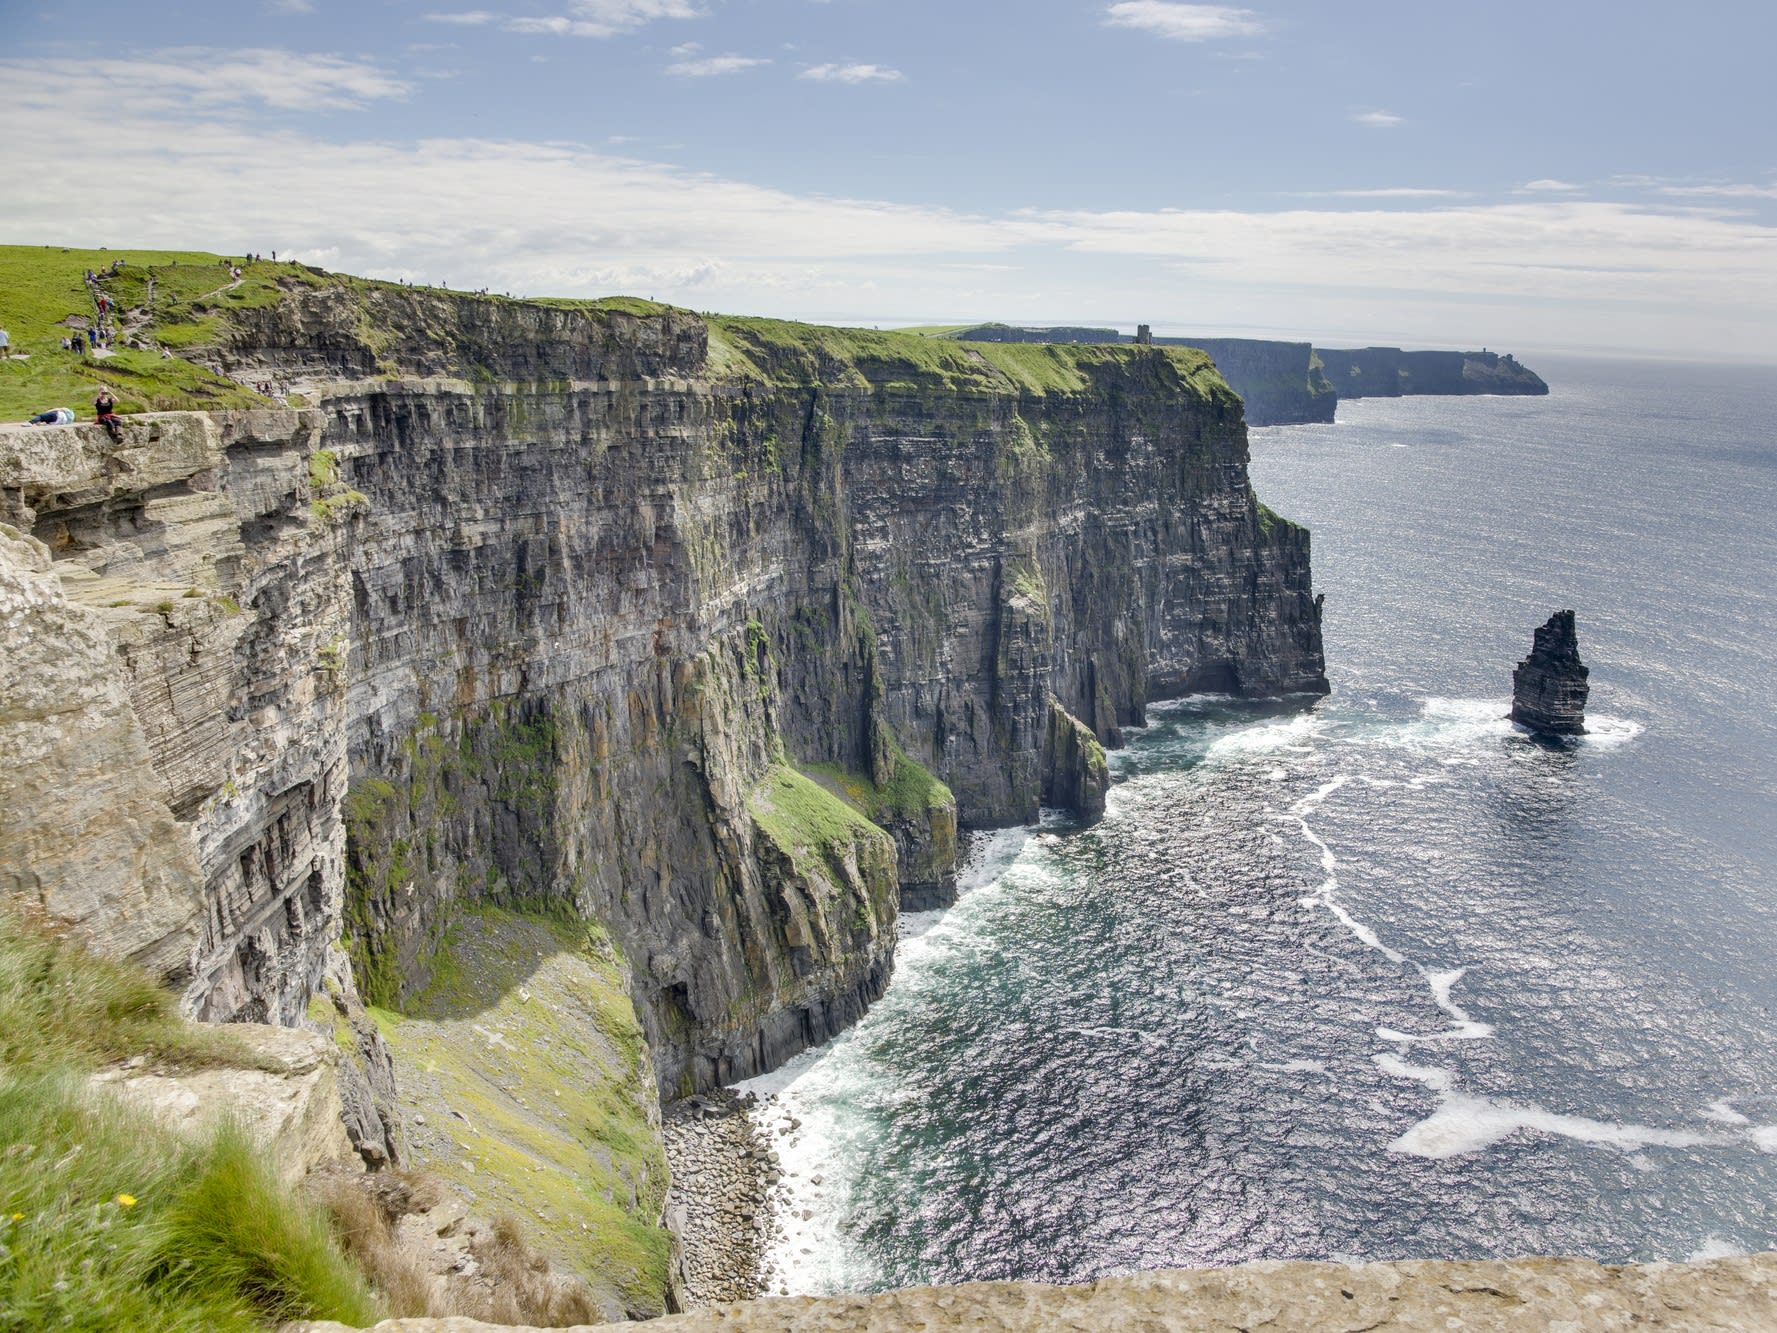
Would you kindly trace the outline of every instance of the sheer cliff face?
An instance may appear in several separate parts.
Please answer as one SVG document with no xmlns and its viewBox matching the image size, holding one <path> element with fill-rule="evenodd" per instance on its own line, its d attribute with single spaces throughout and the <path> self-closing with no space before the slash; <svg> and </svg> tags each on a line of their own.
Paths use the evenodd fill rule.
<svg viewBox="0 0 1777 1333">
<path fill-rule="evenodd" d="M 202 947 L 191 1003 L 211 1016 L 288 1014 L 320 980 L 331 932 L 343 930 L 371 999 L 424 989 L 457 905 L 486 900 L 597 919 L 626 952 L 663 1090 L 674 1094 L 764 1070 L 853 1021 L 889 978 L 898 902 L 942 899 L 953 870 L 957 819 L 982 826 L 1030 819 L 1045 799 L 1095 813 L 1104 798 L 1103 752 L 1153 699 L 1199 689 L 1251 694 L 1325 691 L 1305 532 L 1256 509 L 1248 484 L 1241 407 L 1199 353 L 1150 348 L 928 348 L 915 340 L 626 308 L 557 308 L 343 284 L 240 315 L 216 357 L 244 376 L 292 379 L 321 409 L 224 429 L 213 483 L 225 498 L 207 538 L 228 551 L 215 586 L 245 608 L 213 678 L 234 729 L 156 753 L 171 811 L 194 826 L 217 940 Z M 228 768 L 192 754 L 266 755 L 235 827 Z M 161 561 L 115 522 L 88 542 Z M 302 939 L 311 911 L 329 921 L 263 967 L 265 940 Z M 177 672 L 170 655 L 135 654 L 143 681 Z M 54 526 L 48 492 L 31 522 Z M 295 718 L 299 743 L 273 761 Z"/>
</svg>

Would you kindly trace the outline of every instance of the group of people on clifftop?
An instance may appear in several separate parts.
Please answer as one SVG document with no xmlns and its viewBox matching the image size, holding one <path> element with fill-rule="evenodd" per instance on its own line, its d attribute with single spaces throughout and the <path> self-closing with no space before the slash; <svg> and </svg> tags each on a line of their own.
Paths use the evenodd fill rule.
<svg viewBox="0 0 1777 1333">
<path fill-rule="evenodd" d="M 123 439 L 123 423 L 117 413 L 118 402 L 108 387 L 102 387 L 93 401 L 96 422 L 105 428 L 114 443 L 121 443 Z M 73 410 L 65 407 L 46 409 L 29 419 L 23 424 L 30 425 L 62 425 L 75 423 L 76 416 Z"/>
</svg>

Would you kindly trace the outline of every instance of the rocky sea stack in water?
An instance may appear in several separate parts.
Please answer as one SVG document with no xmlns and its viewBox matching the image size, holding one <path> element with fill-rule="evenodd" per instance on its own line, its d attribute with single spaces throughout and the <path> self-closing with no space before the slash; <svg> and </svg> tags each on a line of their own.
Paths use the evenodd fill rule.
<svg viewBox="0 0 1777 1333">
<path fill-rule="evenodd" d="M 1511 720 L 1539 734 L 1575 735 L 1584 733 L 1584 709 L 1588 696 L 1588 670 L 1579 658 L 1574 610 L 1557 611 L 1535 634 L 1533 652 L 1515 669 Z"/>
</svg>

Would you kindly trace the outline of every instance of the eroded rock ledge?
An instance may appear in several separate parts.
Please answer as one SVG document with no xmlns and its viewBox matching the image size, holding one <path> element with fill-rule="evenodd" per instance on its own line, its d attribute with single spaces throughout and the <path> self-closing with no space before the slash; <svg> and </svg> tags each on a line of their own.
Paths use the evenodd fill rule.
<svg viewBox="0 0 1777 1333">
<path fill-rule="evenodd" d="M 1606 1266 L 1582 1259 L 1544 1258 L 1476 1262 L 1416 1261 L 1354 1265 L 1300 1262 L 1259 1262 L 1226 1269 L 1135 1274 L 1071 1288 L 1008 1282 L 908 1289 L 878 1295 L 764 1300 L 618 1327 L 672 1333 L 810 1333 L 966 1329 L 984 1333 L 1066 1330 L 1094 1333 L 1141 1330 L 1145 1333 L 1241 1333 L 1262 1328 L 1272 1333 L 1357 1333 L 1361 1330 L 1558 1330 L 1575 1333 L 1635 1328 L 1745 1331 L 1777 1328 L 1777 1253 L 1691 1263 Z M 375 1333 L 494 1333 L 495 1327 L 473 1321 L 408 1319 L 379 1323 Z M 291 1333 L 347 1333 L 339 1324 L 306 1324 Z"/>
</svg>

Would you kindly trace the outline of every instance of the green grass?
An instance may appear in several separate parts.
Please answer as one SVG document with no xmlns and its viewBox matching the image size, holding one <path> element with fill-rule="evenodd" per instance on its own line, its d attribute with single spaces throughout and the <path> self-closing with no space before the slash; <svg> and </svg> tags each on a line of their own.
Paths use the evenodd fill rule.
<svg viewBox="0 0 1777 1333">
<path fill-rule="evenodd" d="M 217 256 L 196 252 L 79 249 L 58 247 L 0 246 L 0 326 L 9 330 L 14 357 L 0 361 L 0 420 L 22 420 L 49 407 L 72 407 L 82 420 L 91 420 L 91 401 L 101 384 L 111 386 L 122 412 L 262 406 L 266 399 L 178 355 L 182 350 L 201 346 L 216 337 L 226 310 L 276 303 L 286 285 L 313 285 L 321 280 L 300 265 L 260 263 L 248 266 L 239 287 L 218 293 L 232 281 Z M 82 279 L 87 268 L 103 274 L 117 258 L 126 262 L 120 274 L 105 274 L 101 285 L 120 309 L 143 311 L 142 335 L 176 353 L 171 358 L 114 344 L 114 355 L 104 360 L 61 350 L 70 315 L 86 322 L 96 315 L 93 300 Z M 156 279 L 153 309 L 147 307 L 148 277 Z"/>
<path fill-rule="evenodd" d="M 542 1249 L 584 1277 L 646 1307 L 663 1308 L 670 1239 L 656 1224 L 668 1182 L 666 1162 L 646 1109 L 654 1094 L 622 959 L 601 932 L 576 923 L 483 907 L 462 910 L 448 931 L 451 950 L 472 964 L 434 967 L 432 985 L 403 1012 L 371 1011 L 406 1075 L 404 1097 L 428 1083 L 440 1102 L 468 1118 L 433 1118 L 455 1140 L 453 1150 L 427 1157 L 424 1168 L 518 1212 Z"/>
<path fill-rule="evenodd" d="M 179 1018 L 171 995 L 137 968 L 89 955 L 0 911 L 0 1067 L 14 1073 L 66 1066 L 91 1067 L 142 1054 L 165 1066 L 190 1067 L 240 1063 L 246 1056 L 226 1027 L 192 1025 Z"/>
<path fill-rule="evenodd" d="M 885 834 L 859 810 L 817 782 L 785 764 L 773 765 L 749 795 L 748 808 L 756 825 L 801 869 L 807 866 L 811 856 L 825 863 L 830 873 L 838 874 L 838 863 L 847 847 L 886 838 Z"/>
<path fill-rule="evenodd" d="M 91 957 L 75 946 L 0 912 L 0 1333 L 45 1329 L 248 1333 L 299 1318 L 335 1319 L 359 1326 L 373 1322 L 382 1314 L 359 1270 L 342 1254 L 323 1215 L 289 1191 L 240 1127 L 224 1121 L 202 1136 L 181 1135 L 87 1080 L 92 1069 L 119 1056 L 146 1054 L 163 1063 L 224 1063 L 234 1046 L 223 1029 L 195 1029 L 179 1021 L 168 995 L 135 969 Z"/>
<path fill-rule="evenodd" d="M 261 1330 L 298 1318 L 328 1318 L 362 1326 L 380 1314 L 365 1282 L 340 1251 L 321 1212 L 301 1204 L 268 1168 L 259 1149 L 235 1126 L 224 1124 L 202 1139 L 183 1138 L 123 1103 L 86 1091 L 77 1075 L 61 1072 L 0 1075 L 0 1143 L 7 1144 L 5 1170 L 0 1177 L 0 1330 L 10 1333 L 47 1329 Z"/>
<path fill-rule="evenodd" d="M 230 313 L 272 305 L 303 287 L 336 286 L 361 297 L 374 289 L 411 295 L 417 290 L 375 280 L 327 274 L 296 264 L 250 263 L 236 285 L 217 256 L 190 252 L 0 246 L 0 321 L 25 359 L 0 362 L 0 419 L 21 420 L 49 407 L 66 406 L 85 416 L 99 384 L 111 386 L 123 412 L 263 406 L 264 398 L 203 366 L 205 349 L 224 338 Z M 1193 349 L 962 342 L 945 335 L 965 331 L 969 325 L 887 332 L 716 314 L 706 317 L 710 332 L 709 370 L 716 375 L 735 374 L 800 385 L 817 384 L 872 390 L 896 387 L 1036 396 L 1086 393 L 1097 367 L 1150 356 L 1199 389 L 1221 382 L 1206 357 Z M 175 355 L 122 348 L 102 363 L 59 349 L 68 317 L 91 318 L 94 304 L 81 279 L 86 268 L 102 272 L 121 257 L 126 267 L 102 283 L 139 335 Z M 675 307 L 637 297 L 613 296 L 595 299 L 530 299 L 523 303 L 602 316 L 658 317 Z M 401 368 L 380 359 L 394 341 L 390 330 L 372 326 L 365 306 L 359 333 L 388 375 Z M 481 299 L 472 293 L 436 293 L 436 299 Z M 333 521 L 341 515 L 329 511 L 316 521 Z"/>
<path fill-rule="evenodd" d="M 1157 359 L 1181 379 L 1203 390 L 1222 384 L 1208 356 L 1192 348 L 1141 348 L 1104 344 L 1040 344 L 966 343 L 922 332 L 865 330 L 758 318 L 719 315 L 707 317 L 712 331 L 712 359 L 776 380 L 841 385 L 864 389 L 901 386 L 1036 396 L 1081 394 L 1090 390 L 1095 368 L 1127 365 L 1137 356 Z"/>
<path fill-rule="evenodd" d="M 978 323 L 963 324 L 911 326 L 905 326 L 892 330 L 895 332 L 926 337 L 947 338 L 968 330 L 980 327 Z"/>
<path fill-rule="evenodd" d="M 889 783 L 879 789 L 868 776 L 855 773 L 835 765 L 808 765 L 808 770 L 819 784 L 838 793 L 866 818 L 881 826 L 902 818 L 919 818 L 931 811 L 955 804 L 949 787 L 907 755 L 896 742 L 891 741 L 894 767 Z"/>
</svg>

